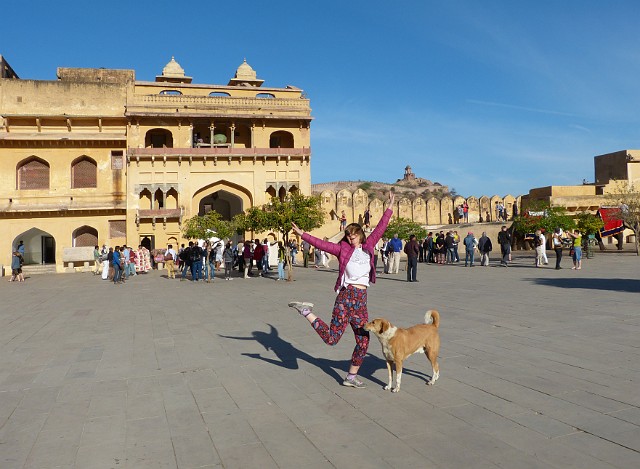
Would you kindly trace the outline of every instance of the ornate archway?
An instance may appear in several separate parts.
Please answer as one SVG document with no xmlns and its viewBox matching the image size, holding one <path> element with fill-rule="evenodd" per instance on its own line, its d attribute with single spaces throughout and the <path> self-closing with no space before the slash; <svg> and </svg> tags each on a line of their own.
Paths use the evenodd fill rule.
<svg viewBox="0 0 640 469">
<path fill-rule="evenodd" d="M 224 180 L 221 180 L 202 188 L 195 193 L 192 200 L 191 212 L 192 216 L 196 214 L 203 215 L 210 210 L 216 210 L 222 217 L 222 219 L 229 220 L 235 215 L 242 212 L 247 208 L 253 205 L 251 193 L 242 187 Z"/>
</svg>

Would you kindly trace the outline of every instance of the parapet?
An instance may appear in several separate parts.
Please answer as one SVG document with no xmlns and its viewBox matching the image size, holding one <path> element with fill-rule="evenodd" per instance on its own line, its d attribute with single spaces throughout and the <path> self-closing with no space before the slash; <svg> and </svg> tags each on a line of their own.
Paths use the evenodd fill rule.
<svg viewBox="0 0 640 469">
<path fill-rule="evenodd" d="M 60 81 L 70 82 L 93 83 L 105 83 L 116 84 L 121 83 L 123 84 L 135 81 L 135 70 L 129 70 L 97 68 L 67 68 L 59 67 L 57 70 L 57 76 Z"/>
</svg>

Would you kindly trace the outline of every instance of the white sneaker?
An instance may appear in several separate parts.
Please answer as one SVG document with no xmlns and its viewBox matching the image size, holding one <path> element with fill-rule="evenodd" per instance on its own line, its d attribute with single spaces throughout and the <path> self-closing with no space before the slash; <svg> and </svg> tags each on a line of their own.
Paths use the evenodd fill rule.
<svg viewBox="0 0 640 469">
<path fill-rule="evenodd" d="M 306 302 L 292 301 L 288 303 L 288 306 L 293 308 L 297 310 L 301 315 L 305 315 L 306 316 L 304 313 L 305 311 L 309 313 L 311 312 L 314 305 L 313 303 Z"/>
</svg>

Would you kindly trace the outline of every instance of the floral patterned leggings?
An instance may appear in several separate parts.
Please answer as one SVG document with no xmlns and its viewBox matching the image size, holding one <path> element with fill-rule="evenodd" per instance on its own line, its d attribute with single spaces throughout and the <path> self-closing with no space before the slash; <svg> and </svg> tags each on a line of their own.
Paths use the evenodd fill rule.
<svg viewBox="0 0 640 469">
<path fill-rule="evenodd" d="M 313 321 L 312 326 L 325 343 L 329 345 L 334 345 L 338 343 L 349 323 L 355 334 L 356 345 L 352 354 L 351 363 L 354 366 L 361 366 L 367 351 L 369 342 L 369 333 L 361 328 L 368 322 L 367 299 L 367 289 L 359 289 L 352 286 L 348 286 L 342 288 L 339 292 L 335 302 L 330 326 L 319 318 L 317 318 Z"/>
</svg>

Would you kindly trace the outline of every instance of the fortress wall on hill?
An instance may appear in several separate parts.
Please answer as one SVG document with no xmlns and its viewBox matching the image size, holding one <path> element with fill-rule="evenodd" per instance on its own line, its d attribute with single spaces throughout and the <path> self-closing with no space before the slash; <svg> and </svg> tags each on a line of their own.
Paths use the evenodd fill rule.
<svg viewBox="0 0 640 469">
<path fill-rule="evenodd" d="M 420 198 L 412 200 L 401 196 L 394 201 L 394 215 L 411 220 L 422 225 L 441 225 L 457 223 L 458 219 L 457 207 L 466 201 L 469 207 L 468 223 L 499 221 L 496 208 L 501 202 L 506 209 L 509 221 L 513 216 L 515 206 L 520 214 L 521 196 L 515 197 L 510 195 L 502 196 L 488 196 L 484 195 L 478 198 L 473 196 L 466 198 L 459 196 L 439 199 L 432 197 L 426 201 Z M 373 226 L 381 216 L 385 208 L 383 201 L 375 198 L 369 198 L 365 191 L 358 189 L 353 192 L 343 189 L 336 192 L 330 189 L 324 189 L 320 194 L 322 207 L 326 214 L 325 223 L 335 222 L 337 226 L 343 210 L 347 218 L 347 223 L 363 223 L 365 209 L 369 208 Z M 316 192 L 324 186 L 334 187 L 337 183 L 313 185 Z"/>
</svg>

